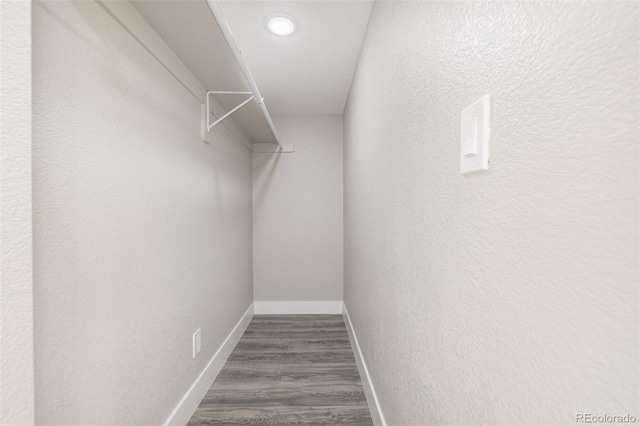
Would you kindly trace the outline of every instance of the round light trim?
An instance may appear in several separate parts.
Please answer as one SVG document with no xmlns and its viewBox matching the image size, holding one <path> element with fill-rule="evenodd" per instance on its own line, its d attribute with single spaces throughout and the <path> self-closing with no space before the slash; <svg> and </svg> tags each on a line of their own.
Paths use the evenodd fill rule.
<svg viewBox="0 0 640 426">
<path fill-rule="evenodd" d="M 272 34 L 280 36 L 287 36 L 293 34 L 297 29 L 295 22 L 289 17 L 282 14 L 274 14 L 268 16 L 266 20 L 266 27 Z"/>
</svg>

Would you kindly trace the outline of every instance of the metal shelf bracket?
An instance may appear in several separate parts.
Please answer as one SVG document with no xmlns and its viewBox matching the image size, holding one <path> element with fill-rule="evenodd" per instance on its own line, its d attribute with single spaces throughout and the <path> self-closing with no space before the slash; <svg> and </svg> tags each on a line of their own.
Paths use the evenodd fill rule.
<svg viewBox="0 0 640 426">
<path fill-rule="evenodd" d="M 262 103 L 263 99 L 257 100 L 253 92 L 245 92 L 223 91 L 206 91 L 206 124 L 207 132 L 210 132 L 213 127 L 218 124 L 241 108 L 252 100 L 256 99 L 257 103 Z M 245 100 L 237 106 L 222 116 L 218 118 L 215 122 L 211 123 L 210 95 L 212 94 L 241 95 L 251 95 L 249 98 Z"/>
</svg>

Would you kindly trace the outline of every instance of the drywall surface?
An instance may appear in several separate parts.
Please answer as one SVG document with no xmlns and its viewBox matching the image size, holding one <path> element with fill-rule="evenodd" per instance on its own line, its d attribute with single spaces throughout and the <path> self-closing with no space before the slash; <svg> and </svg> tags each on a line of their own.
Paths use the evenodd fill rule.
<svg viewBox="0 0 640 426">
<path fill-rule="evenodd" d="M 260 87 L 261 94 L 265 99 L 270 112 L 277 115 L 298 114 L 342 114 L 358 59 L 373 4 L 373 0 L 307 1 L 221 1 L 220 5 L 247 62 Z M 278 36 L 267 30 L 266 23 L 274 14 L 283 13 L 294 19 L 297 29 L 295 33 L 286 37 Z"/>
<path fill-rule="evenodd" d="M 95 2 L 35 2 L 33 14 L 33 134 L 36 423 L 43 424 L 162 424 L 252 302 L 251 154 L 240 142 L 229 137 L 210 138 L 210 145 L 200 141 L 200 103 Z M 202 328 L 202 352 L 192 360 L 192 332 Z"/>
<path fill-rule="evenodd" d="M 295 145 L 295 152 L 283 154 L 253 153 L 254 296 L 256 301 L 342 301 L 343 267 L 342 147 L 342 117 L 337 115 L 292 115 L 273 117 L 282 143 Z"/>
<path fill-rule="evenodd" d="M 34 417 L 33 352 L 33 295 L 32 246 L 31 137 L 31 1 L 0 1 L 0 8 L 0 425 L 33 425 Z"/>
<path fill-rule="evenodd" d="M 388 425 L 446 424 L 572 424 L 578 413 L 640 415 L 638 404 L 639 150 L 639 3 L 626 2 L 380 2 L 375 5 L 345 115 L 345 300 Z M 460 176 L 460 111 L 488 92 L 492 97 L 490 171 Z"/>
</svg>

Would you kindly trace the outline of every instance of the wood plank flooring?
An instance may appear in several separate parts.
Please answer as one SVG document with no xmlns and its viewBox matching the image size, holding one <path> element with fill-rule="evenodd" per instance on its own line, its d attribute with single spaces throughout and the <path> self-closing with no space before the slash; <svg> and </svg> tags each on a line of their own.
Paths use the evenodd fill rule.
<svg viewBox="0 0 640 426">
<path fill-rule="evenodd" d="M 191 419 L 188 426 L 205 425 L 291 425 L 308 424 L 370 426 L 372 422 L 347 332 L 341 315 L 256 315 Z"/>
</svg>

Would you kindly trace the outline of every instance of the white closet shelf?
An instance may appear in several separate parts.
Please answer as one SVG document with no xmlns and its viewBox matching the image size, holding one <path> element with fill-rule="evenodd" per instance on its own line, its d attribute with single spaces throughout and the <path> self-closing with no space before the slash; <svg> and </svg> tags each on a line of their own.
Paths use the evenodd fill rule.
<svg viewBox="0 0 640 426">
<path fill-rule="evenodd" d="M 251 90 L 253 97 L 236 107 L 231 113 L 236 111 L 252 99 L 256 101 L 274 137 L 280 148 L 284 148 L 279 139 L 273 122 L 254 79 L 238 46 L 219 5 L 217 0 L 206 0 L 206 3 L 210 10 L 217 24 L 219 29 L 236 61 L 237 64 Z M 207 98 L 209 93 L 217 93 L 208 91 Z"/>
<path fill-rule="evenodd" d="M 293 145 L 285 145 L 280 142 L 266 104 L 240 51 L 216 0 L 181 1 L 107 0 L 95 0 L 181 83 L 203 106 L 203 113 L 206 117 L 203 127 L 204 132 L 211 131 L 215 125 L 222 124 L 247 146 L 250 150 L 254 151 L 254 144 L 259 145 L 259 152 L 293 152 Z M 274 149 L 274 144 L 280 145 Z"/>
</svg>

